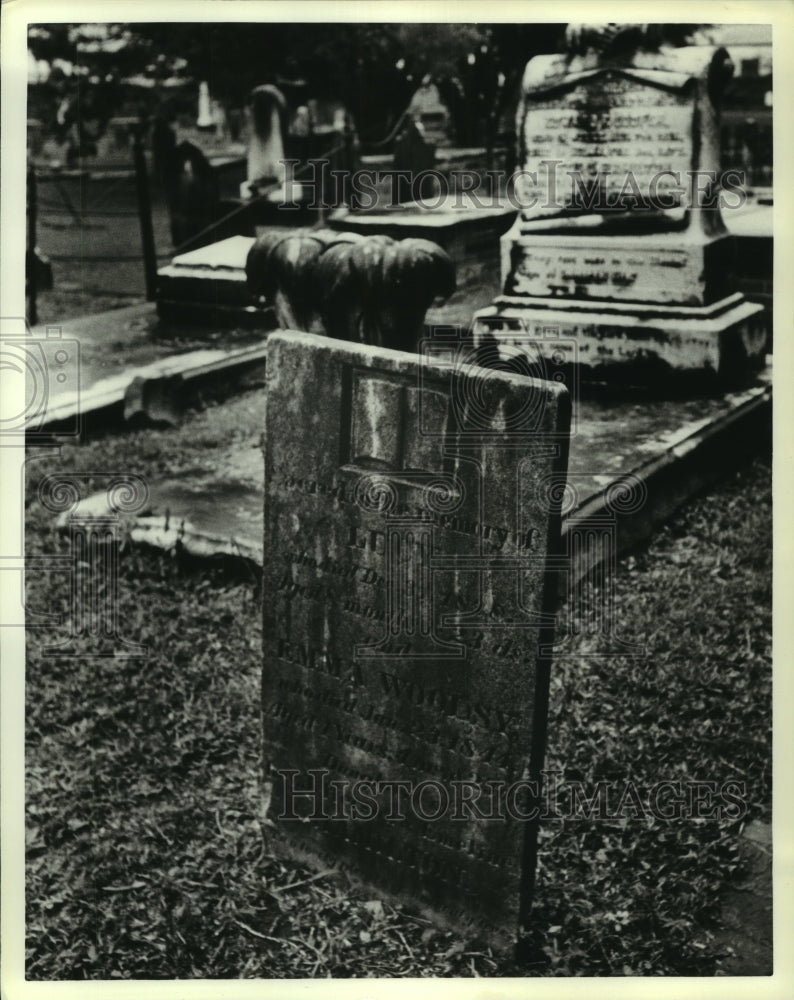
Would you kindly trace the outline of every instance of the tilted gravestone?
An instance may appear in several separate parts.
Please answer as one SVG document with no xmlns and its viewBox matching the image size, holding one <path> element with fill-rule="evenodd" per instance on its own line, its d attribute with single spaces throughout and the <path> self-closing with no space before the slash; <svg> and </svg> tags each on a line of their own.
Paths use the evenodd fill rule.
<svg viewBox="0 0 794 1000">
<path fill-rule="evenodd" d="M 679 371 L 706 370 L 729 376 L 763 365 L 766 337 L 761 306 L 750 303 L 730 285 L 732 242 L 721 217 L 721 207 L 735 207 L 741 199 L 736 177 L 726 176 L 721 189 L 718 113 L 720 94 L 733 69 L 725 50 L 701 46 L 671 47 L 627 31 L 612 44 L 607 30 L 583 51 L 573 46 L 566 54 L 537 56 L 527 65 L 517 121 L 520 165 L 512 188 L 519 213 L 514 227 L 502 240 L 503 295 L 475 318 L 475 336 L 481 341 L 510 342 L 513 328 L 531 336 L 553 328 L 574 348 L 570 360 L 600 378 L 657 377 Z M 545 339 L 547 352 L 572 350 Z"/>
<path fill-rule="evenodd" d="M 300 859 L 343 869 L 356 881 L 499 946 L 508 946 L 527 921 L 533 880 L 539 773 L 543 757 L 556 580 L 548 556 L 559 555 L 560 501 L 565 483 L 570 412 L 568 392 L 559 382 L 471 366 L 456 342 L 431 337 L 421 356 L 336 341 L 313 334 L 278 331 L 268 341 L 265 449 L 265 530 L 263 715 L 266 816 L 282 833 L 283 848 Z"/>
</svg>

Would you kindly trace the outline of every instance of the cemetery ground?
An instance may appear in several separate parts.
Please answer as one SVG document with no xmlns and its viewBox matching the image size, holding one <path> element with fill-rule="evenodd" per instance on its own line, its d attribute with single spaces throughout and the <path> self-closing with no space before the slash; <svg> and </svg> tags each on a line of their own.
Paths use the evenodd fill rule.
<svg viewBox="0 0 794 1000">
<path fill-rule="evenodd" d="M 767 448 L 679 511 L 648 545 L 619 560 L 615 582 L 620 637 L 647 646 L 645 658 L 599 657 L 599 635 L 578 635 L 574 657 L 559 658 L 553 667 L 547 767 L 592 791 L 600 780 L 646 788 L 660 781 L 742 781 L 748 810 L 741 820 L 637 818 L 549 820 L 542 824 L 533 955 L 527 967 L 361 892 L 330 875 L 283 862 L 260 819 L 259 768 L 260 603 L 258 577 L 123 543 L 120 555 L 120 634 L 148 647 L 143 659 L 43 657 L 40 646 L 59 637 L 51 630 L 30 631 L 27 667 L 27 976 L 31 979 L 574 975 L 716 975 L 771 968 L 771 935 L 755 922 L 770 918 L 746 887 L 758 865 L 741 830 L 771 820 L 771 464 Z M 148 481 L 219 466 L 229 445 L 251 446 L 251 463 L 260 461 L 263 392 L 253 391 L 186 417 L 179 429 L 111 432 L 63 449 L 58 471 L 137 473 Z M 66 554 L 68 543 L 35 497 L 41 471 L 31 462 L 27 496 L 27 554 Z M 68 589 L 57 572 L 28 574 L 28 609 L 69 614 Z M 743 930 L 730 933 L 730 918 L 743 910 Z"/>
<path fill-rule="evenodd" d="M 57 323 L 67 318 L 119 308 L 145 300 L 145 283 L 134 175 L 129 171 L 121 176 L 87 182 L 83 187 L 58 178 L 40 179 L 37 240 L 40 251 L 51 260 L 54 281 L 52 290 L 40 290 L 38 297 L 39 323 Z M 168 215 L 163 192 L 156 182 L 150 182 L 152 225 L 158 262 L 166 263 L 172 255 Z"/>
<path fill-rule="evenodd" d="M 574 658 L 559 659 L 553 668 L 547 767 L 592 791 L 601 780 L 647 788 L 660 781 L 743 781 L 748 811 L 739 821 L 696 819 L 551 820 L 542 825 L 533 962 L 526 967 L 324 875 L 282 861 L 259 817 L 261 614 L 258 575 L 165 555 L 126 542 L 120 555 L 121 637 L 147 645 L 145 659 L 61 659 L 40 654 L 53 633 L 31 631 L 27 668 L 27 976 L 32 979 L 575 975 L 730 975 L 772 968 L 769 909 L 747 888 L 759 875 L 759 853 L 741 833 L 771 822 L 771 473 L 768 447 L 757 458 L 684 507 L 648 544 L 619 561 L 616 579 L 619 635 L 648 646 L 645 659 L 600 658 L 598 636 L 577 636 Z M 259 462 L 264 399 L 260 390 L 186 416 L 180 429 L 123 431 L 64 448 L 58 471 L 136 473 L 150 482 L 203 470 L 219 471 L 227 448 L 250 448 L 251 464 Z M 145 299 L 140 265 L 97 261 L 90 276 L 81 260 L 55 260 L 55 289 L 40 296 L 41 322 L 50 323 Z M 35 498 L 41 470 L 32 462 L 27 494 L 28 555 L 66 554 L 68 543 Z M 68 587 L 58 573 L 28 575 L 28 608 L 68 613 Z M 208 344 L 200 334 L 195 343 L 109 344 L 103 362 L 112 368 Z M 109 237 L 137 248 L 136 219 L 108 228 Z"/>
</svg>

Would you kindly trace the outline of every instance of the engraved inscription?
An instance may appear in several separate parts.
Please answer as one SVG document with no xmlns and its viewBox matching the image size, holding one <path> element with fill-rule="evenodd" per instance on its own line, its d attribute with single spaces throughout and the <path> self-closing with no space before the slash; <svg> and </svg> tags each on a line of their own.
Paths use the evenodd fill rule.
<svg viewBox="0 0 794 1000">
<path fill-rule="evenodd" d="M 704 288 L 702 253 L 699 260 L 694 252 L 682 249 L 647 248 L 640 252 L 628 249 L 618 252 L 611 246 L 593 241 L 590 245 L 570 247 L 553 246 L 537 237 L 525 237 L 514 252 L 516 261 L 506 290 L 509 294 L 548 297 L 554 296 L 651 302 L 694 303 L 703 302 Z M 660 282 L 660 268 L 664 268 L 664 281 Z"/>
<path fill-rule="evenodd" d="M 455 782 L 473 793 L 489 783 L 521 783 L 529 774 L 539 644 L 553 616 L 548 613 L 547 545 L 560 523 L 537 488 L 559 464 L 567 411 L 559 407 L 565 391 L 555 383 L 535 383 L 496 371 L 432 362 L 432 378 L 425 380 L 427 363 L 418 357 L 375 351 L 314 336 L 276 332 L 269 341 L 266 440 L 263 727 L 268 818 L 284 828 L 289 849 L 339 860 L 368 884 L 411 897 L 448 916 L 476 898 L 478 911 L 472 918 L 494 940 L 509 941 L 520 918 L 525 828 L 520 822 L 483 818 L 472 806 L 429 825 L 426 816 Z M 509 431 L 510 421 L 539 402 L 548 409 L 532 414 L 550 437 L 518 438 Z M 453 426 L 453 399 L 467 420 L 476 408 L 476 436 Z M 386 789 L 403 793 L 404 815 L 392 815 Z M 354 782 L 369 783 L 365 799 L 350 800 Z M 309 411 L 323 415 L 310 427 L 295 415 Z"/>
<path fill-rule="evenodd" d="M 539 203 L 550 195 L 562 205 L 572 204 L 578 192 L 575 184 L 596 180 L 605 201 L 612 204 L 639 194 L 647 197 L 650 191 L 672 198 L 681 194 L 681 179 L 693 166 L 693 102 L 690 94 L 641 84 L 637 81 L 607 74 L 592 78 L 569 89 L 540 99 L 528 98 L 523 128 L 525 156 L 524 169 L 538 173 L 537 182 L 525 181 L 522 187 L 528 202 L 535 196 Z M 541 166 L 542 160 L 552 163 L 552 184 Z M 526 215 L 538 209 L 529 206 Z"/>
</svg>

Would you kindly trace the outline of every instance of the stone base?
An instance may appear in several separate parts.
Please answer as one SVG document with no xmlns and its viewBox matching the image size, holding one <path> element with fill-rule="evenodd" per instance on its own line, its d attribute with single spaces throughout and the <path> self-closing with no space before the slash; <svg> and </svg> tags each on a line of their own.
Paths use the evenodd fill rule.
<svg viewBox="0 0 794 1000">
<path fill-rule="evenodd" d="M 632 303 L 605 303 L 574 299 L 498 297 L 491 306 L 475 314 L 472 325 L 473 344 L 482 350 L 483 364 L 505 364 L 523 357 L 536 369 L 532 372 L 548 379 L 572 365 L 585 380 L 653 384 L 672 374 L 695 373 L 732 381 L 760 368 L 764 365 L 766 337 L 763 307 L 746 301 L 738 292 L 708 306 L 648 306 Z"/>
<path fill-rule="evenodd" d="M 245 264 L 248 253 L 254 242 L 254 237 L 234 236 L 189 252 L 176 255 L 169 264 L 158 269 L 158 299 L 206 304 L 242 306 L 253 304 L 246 287 Z"/>
<path fill-rule="evenodd" d="M 255 241 L 254 237 L 237 235 L 174 257 L 170 263 L 157 271 L 157 311 L 161 321 L 202 325 L 251 326 L 272 329 L 276 323 L 271 310 L 255 302 L 247 287 L 245 269 L 247 254 Z"/>
<path fill-rule="evenodd" d="M 765 448 L 771 431 L 772 361 L 741 391 L 681 396 L 634 391 L 620 393 L 582 392 L 575 394 L 568 478 L 572 508 L 564 513 L 563 536 L 570 536 L 573 526 L 615 516 L 615 491 L 621 483 L 644 483 L 645 503 L 622 506 L 614 551 L 619 556 L 648 540 L 681 504 Z M 261 570 L 263 562 L 262 511 L 264 463 L 251 462 L 251 442 L 243 438 L 224 449 L 222 457 L 209 457 L 205 468 L 194 469 L 192 473 L 150 482 L 150 507 L 124 522 L 131 541 L 200 559 L 222 560 L 249 578 L 252 564 Z M 570 549 L 572 560 L 568 582 L 570 586 L 594 568 L 588 549 Z M 79 516 L 108 516 L 106 490 L 80 503 Z M 256 404 L 264 409 L 264 393 Z"/>
<path fill-rule="evenodd" d="M 541 297 L 575 297 L 627 302 L 698 305 L 718 301 L 731 292 L 730 277 L 735 247 L 729 235 L 712 236 L 693 230 L 651 234 L 602 233 L 568 234 L 557 232 L 522 232 L 520 220 L 501 240 L 502 274 L 507 276 L 503 290 L 507 295 Z"/>
</svg>

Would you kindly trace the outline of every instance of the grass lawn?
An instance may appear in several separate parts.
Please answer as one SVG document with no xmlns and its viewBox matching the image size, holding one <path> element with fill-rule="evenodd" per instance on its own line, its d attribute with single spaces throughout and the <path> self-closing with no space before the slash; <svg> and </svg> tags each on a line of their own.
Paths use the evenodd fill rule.
<svg viewBox="0 0 794 1000">
<path fill-rule="evenodd" d="M 548 766 L 592 788 L 600 779 L 647 788 L 660 781 L 743 781 L 748 812 L 741 820 L 684 819 L 552 820 L 542 830 L 537 902 L 537 961 L 529 968 L 372 898 L 333 879 L 282 862 L 260 823 L 258 795 L 260 616 L 256 582 L 125 545 L 120 555 L 121 636 L 148 646 L 142 659 L 43 656 L 41 646 L 58 638 L 57 630 L 30 631 L 27 667 L 27 974 L 30 979 L 563 975 L 714 975 L 726 961 L 715 941 L 724 891 L 741 873 L 739 827 L 753 817 L 769 821 L 771 808 L 771 468 L 765 453 L 686 506 L 643 549 L 620 561 L 615 584 L 621 638 L 647 644 L 646 658 L 599 657 L 601 639 L 583 634 L 553 671 Z M 250 394 L 189 417 L 178 431 L 142 431 L 101 438 L 64 451 L 61 467 L 69 471 L 123 470 L 152 479 L 213 461 L 230 432 L 253 437 L 261 414 L 261 396 Z M 66 554 L 68 545 L 36 498 L 38 463 L 32 462 L 26 515 L 27 555 Z M 28 610 L 70 612 L 67 581 L 56 572 L 28 574 Z"/>
</svg>

